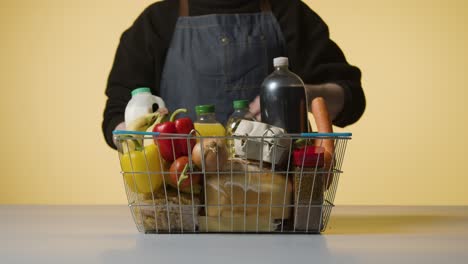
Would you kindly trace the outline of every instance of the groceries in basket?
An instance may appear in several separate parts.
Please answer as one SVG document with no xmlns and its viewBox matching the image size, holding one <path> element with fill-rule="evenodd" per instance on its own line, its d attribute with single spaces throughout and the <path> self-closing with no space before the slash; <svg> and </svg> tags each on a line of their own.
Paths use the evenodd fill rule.
<svg viewBox="0 0 468 264">
<path fill-rule="evenodd" d="M 290 176 L 294 183 L 294 223 L 295 229 L 301 231 L 318 229 L 321 219 L 322 206 L 323 202 L 323 197 L 328 171 L 323 169 L 324 163 L 324 156 L 325 150 L 323 147 L 309 146 L 303 146 L 293 151 L 293 169 Z"/>
<path fill-rule="evenodd" d="M 132 192 L 143 194 L 157 191 L 161 186 L 163 182 L 162 176 L 164 163 L 160 159 L 158 147 L 154 144 L 146 146 L 142 146 L 140 141 L 130 136 L 121 144 L 127 146 L 131 143 L 135 146 L 133 150 L 126 151 L 125 153 L 120 152 L 120 163 L 125 183 Z"/>
<path fill-rule="evenodd" d="M 240 122 L 243 120 L 255 121 L 253 114 L 249 112 L 249 100 L 237 100 L 233 102 L 234 111 L 228 119 L 226 126 L 227 145 L 228 149 L 229 157 L 234 158 L 236 154 L 235 152 L 234 139 L 230 137 L 232 137 Z"/>
<path fill-rule="evenodd" d="M 242 120 L 239 124 L 233 134 L 238 138 L 234 138 L 235 155 L 238 157 L 245 158 L 251 160 L 263 161 L 280 166 L 287 160 L 292 140 L 285 136 L 285 132 L 284 129 L 276 127 L 266 124 L 254 121 Z"/>
<path fill-rule="evenodd" d="M 125 110 L 125 123 L 128 130 L 132 125 L 137 119 L 149 114 L 153 113 L 153 105 L 156 104 L 158 105 L 159 109 L 165 108 L 165 104 L 163 100 L 159 97 L 155 96 L 151 94 L 150 88 L 142 87 L 144 88 L 138 88 L 132 91 L 131 95 L 133 95 L 131 99 L 128 103 Z"/>
<path fill-rule="evenodd" d="M 202 136 L 208 137 L 215 136 L 219 136 L 223 137 L 226 133 L 225 129 L 223 125 L 217 121 L 215 113 L 215 105 L 198 105 L 195 110 L 197 115 L 197 119 L 194 124 L 195 128 L 201 137 Z"/>
<path fill-rule="evenodd" d="M 159 145 L 160 152 L 162 156 L 166 161 L 171 162 L 178 158 L 182 156 L 187 156 L 189 152 L 191 152 L 195 144 L 196 143 L 194 139 L 190 140 L 182 137 L 179 139 L 169 139 L 171 138 L 162 139 L 155 136 L 155 144 Z M 154 132 L 166 134 L 176 134 L 187 135 L 191 133 L 194 128 L 192 120 L 188 117 L 180 118 L 176 120 L 176 116 L 180 113 L 184 113 L 187 112 L 187 109 L 179 109 L 174 111 L 169 120 L 169 121 L 155 125 L 152 131 Z"/>
<path fill-rule="evenodd" d="M 142 201 L 131 205 L 132 213 L 136 223 L 140 230 L 148 233 L 159 232 L 196 231 L 198 227 L 198 219 L 200 200 L 197 196 L 192 196 L 189 194 L 179 193 L 174 189 L 168 188 L 166 193 L 157 192 L 152 195 L 147 195 L 143 197 Z"/>
<path fill-rule="evenodd" d="M 339 164 L 334 153 L 340 138 L 332 134 L 289 135 L 285 129 L 256 121 L 239 118 L 232 125 L 230 137 L 226 137 L 224 128 L 216 119 L 213 106 L 197 106 L 198 119 L 194 123 L 188 118 L 175 118 L 186 109 L 175 110 L 169 119 L 167 110 L 146 114 L 136 119 L 130 127 L 137 131 L 153 131 L 158 133 L 146 133 L 127 131 L 116 132 L 123 176 L 132 213 L 139 230 L 146 233 L 201 232 L 319 232 L 325 228 L 329 215 L 324 209 L 333 202 L 335 188 L 329 188 L 336 173 L 334 169 Z M 326 133 L 332 132 L 323 100 L 313 99 L 312 108 L 319 132 Z M 229 138 L 233 139 L 233 151 L 229 152 Z"/>
<path fill-rule="evenodd" d="M 264 231 L 275 231 L 290 218 L 291 212 L 292 185 L 285 175 L 275 173 L 269 169 L 264 167 L 260 167 L 256 164 L 239 159 L 231 159 L 222 170 L 223 173 L 206 175 L 205 194 L 206 217 L 200 217 L 200 227 L 202 231 L 247 231 L 251 232 Z M 225 175 L 224 172 L 230 172 Z"/>
<path fill-rule="evenodd" d="M 210 173 L 219 171 L 223 168 L 227 161 L 228 156 L 227 149 L 225 144 L 225 140 L 220 138 L 203 138 L 197 143 L 193 149 L 192 154 L 192 159 L 195 165 L 199 168 L 204 172 Z"/>
<path fill-rule="evenodd" d="M 199 172 L 193 170 L 194 166 L 190 167 L 190 161 L 187 156 L 183 156 L 174 161 L 169 169 L 170 173 L 169 179 L 166 179 L 167 184 L 183 193 L 193 193 L 198 195 L 201 191 L 201 183 L 203 175 Z"/>
<path fill-rule="evenodd" d="M 309 132 L 309 125 L 307 115 L 307 104 L 304 84 L 300 77 L 295 74 L 288 69 L 289 63 L 288 58 L 284 57 L 274 58 L 274 63 L 275 71 L 265 79 L 261 86 L 260 95 L 261 117 L 262 122 L 285 129 L 289 133 L 298 133 Z"/>
<path fill-rule="evenodd" d="M 158 178 L 162 184 L 158 188 L 148 192 L 138 192 L 135 196 L 134 189 L 129 188 L 127 195 L 130 197 L 136 197 L 132 200 L 129 200 L 135 220 L 141 231 L 148 232 L 165 232 L 188 231 L 194 231 L 198 230 L 198 217 L 200 209 L 200 197 L 202 176 L 200 172 L 194 171 L 194 167 L 190 167 L 188 157 L 184 156 L 174 161 L 168 169 L 166 165 L 155 171 L 160 171 L 161 175 L 164 174 L 164 178 Z M 132 185 L 132 179 L 125 178 L 128 186 Z M 142 174 L 146 177 L 146 174 Z"/>
<path fill-rule="evenodd" d="M 324 98 L 319 97 L 312 100 L 311 109 L 312 107 L 312 113 L 319 133 L 333 133 L 333 130 L 327 107 Z M 335 139 L 328 137 L 322 137 L 314 140 L 315 146 L 323 147 L 325 149 L 324 156 L 324 164 L 325 170 L 329 172 L 327 175 L 328 176 L 326 189 L 328 190 L 333 182 L 333 176 L 332 170 L 335 166 L 336 161 L 334 155 L 336 151 L 335 146 Z"/>
<path fill-rule="evenodd" d="M 134 153 L 141 153 L 135 151 L 123 154 L 121 160 L 122 169 L 131 172 L 124 172 L 124 177 L 127 188 L 127 194 L 134 218 L 140 230 L 146 232 L 159 232 L 194 231 L 198 229 L 198 218 L 200 207 L 200 198 L 202 175 L 189 166 L 190 161 L 187 156 L 180 157 L 171 164 L 170 169 L 167 165 L 168 163 L 161 159 L 157 160 L 155 153 L 157 146 L 153 144 L 144 148 L 148 150 L 144 154 L 135 155 Z"/>
</svg>

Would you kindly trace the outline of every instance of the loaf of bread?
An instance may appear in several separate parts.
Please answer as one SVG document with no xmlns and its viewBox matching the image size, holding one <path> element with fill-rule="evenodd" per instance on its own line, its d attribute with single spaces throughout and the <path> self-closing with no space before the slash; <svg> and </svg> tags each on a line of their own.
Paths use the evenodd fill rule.
<svg viewBox="0 0 468 264">
<path fill-rule="evenodd" d="M 212 217 L 243 217 L 258 216 L 263 219 L 264 217 L 284 220 L 290 217 L 292 205 L 292 185 L 289 180 L 287 181 L 285 175 L 276 174 L 266 168 L 260 169 L 258 165 L 254 164 L 238 159 L 234 159 L 229 161 L 223 169 L 223 174 L 213 174 L 207 176 L 205 193 L 206 197 L 207 216 Z"/>
</svg>

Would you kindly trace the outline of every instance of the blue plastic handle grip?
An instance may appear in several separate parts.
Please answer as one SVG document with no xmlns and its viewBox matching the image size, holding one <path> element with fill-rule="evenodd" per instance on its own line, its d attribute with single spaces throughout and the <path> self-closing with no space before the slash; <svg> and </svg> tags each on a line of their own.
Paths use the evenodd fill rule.
<svg viewBox="0 0 468 264">
<path fill-rule="evenodd" d="M 135 135 L 152 136 L 158 136 L 161 134 L 158 132 L 152 132 L 134 131 L 116 130 L 114 132 L 113 130 L 113 135 Z"/>
<path fill-rule="evenodd" d="M 301 133 L 301 137 L 305 137 L 306 138 L 311 137 L 309 138 L 318 137 L 352 137 L 352 133 Z"/>
<path fill-rule="evenodd" d="M 351 137 L 353 133 L 301 133 L 300 136 L 303 137 L 307 138 L 320 137 Z M 120 130 L 117 130 L 113 131 L 114 136 L 115 135 L 132 135 L 153 136 L 158 136 L 161 134 L 158 132 L 153 132 L 133 131 Z"/>
</svg>

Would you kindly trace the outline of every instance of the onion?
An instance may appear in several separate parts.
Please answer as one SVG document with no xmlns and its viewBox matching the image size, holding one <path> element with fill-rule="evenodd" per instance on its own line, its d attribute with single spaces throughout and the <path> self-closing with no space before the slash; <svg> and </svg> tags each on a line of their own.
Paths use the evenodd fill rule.
<svg viewBox="0 0 468 264">
<path fill-rule="evenodd" d="M 223 168 L 227 161 L 228 157 L 226 145 L 224 140 L 215 138 L 206 138 L 208 139 L 203 139 L 195 145 L 192 151 L 192 159 L 194 164 L 201 169 L 205 168 L 205 172 L 215 172 L 219 169 Z M 202 153 L 202 149 L 201 142 L 203 142 L 203 155 Z M 204 168 L 203 165 L 203 161 L 204 163 Z"/>
</svg>

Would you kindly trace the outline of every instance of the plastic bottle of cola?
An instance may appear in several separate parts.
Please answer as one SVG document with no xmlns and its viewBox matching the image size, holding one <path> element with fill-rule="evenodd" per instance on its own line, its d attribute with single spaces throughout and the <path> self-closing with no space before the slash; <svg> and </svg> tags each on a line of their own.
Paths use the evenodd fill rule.
<svg viewBox="0 0 468 264">
<path fill-rule="evenodd" d="M 289 70 L 289 63 L 288 58 L 284 57 L 274 58 L 274 65 L 275 71 L 265 79 L 261 87 L 260 95 L 261 117 L 263 122 L 278 127 L 284 128 L 286 132 L 292 134 L 296 133 L 309 132 L 309 126 L 307 112 L 307 103 L 304 83 L 301 78 Z"/>
</svg>

